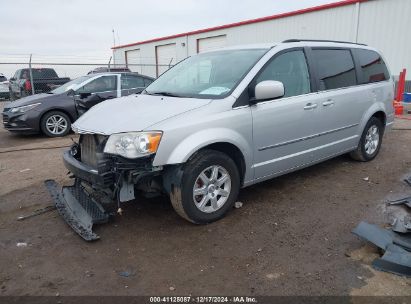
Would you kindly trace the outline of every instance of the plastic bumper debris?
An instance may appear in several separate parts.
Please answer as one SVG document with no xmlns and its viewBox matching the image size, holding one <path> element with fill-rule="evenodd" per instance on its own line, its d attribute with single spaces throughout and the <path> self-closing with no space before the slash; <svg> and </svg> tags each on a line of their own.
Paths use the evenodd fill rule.
<svg viewBox="0 0 411 304">
<path fill-rule="evenodd" d="M 406 235 L 402 235 L 388 229 L 384 229 L 377 226 L 369 224 L 365 222 L 361 222 L 352 232 L 359 237 L 372 243 L 385 251 L 384 255 L 380 258 L 375 260 L 372 265 L 376 269 L 404 276 L 411 277 L 411 237 Z"/>
<path fill-rule="evenodd" d="M 54 180 L 46 180 L 45 185 L 54 201 L 56 207 L 59 213 L 71 228 L 82 237 L 85 241 L 93 241 L 99 239 L 99 236 L 92 231 L 93 224 L 98 224 L 107 222 L 109 217 L 101 205 L 92 198 L 84 189 L 79 182 L 75 182 L 73 186 L 60 187 Z"/>
</svg>

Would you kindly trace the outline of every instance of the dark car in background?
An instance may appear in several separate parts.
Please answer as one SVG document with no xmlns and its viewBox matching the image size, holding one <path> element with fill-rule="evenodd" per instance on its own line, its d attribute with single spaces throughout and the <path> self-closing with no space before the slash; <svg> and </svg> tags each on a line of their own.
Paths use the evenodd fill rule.
<svg viewBox="0 0 411 304">
<path fill-rule="evenodd" d="M 64 136 L 69 133 L 71 125 L 80 115 L 96 104 L 105 100 L 142 92 L 154 79 L 150 77 L 134 73 L 101 73 L 83 76 L 75 79 L 47 93 L 36 94 L 22 98 L 16 101 L 6 103 L 3 112 L 3 124 L 4 128 L 12 132 L 29 133 L 43 133 L 47 136 L 52 137 L 57 137 Z"/>
<path fill-rule="evenodd" d="M 54 69 L 50 68 L 32 68 L 31 71 L 32 77 L 30 74 L 30 69 L 26 68 L 17 70 L 13 77 L 9 79 L 9 85 L 10 99 L 15 100 L 32 94 L 33 87 L 35 94 L 48 92 L 59 86 L 64 84 L 71 80 L 66 77 L 62 78 L 58 77 L 58 76 Z"/>
</svg>

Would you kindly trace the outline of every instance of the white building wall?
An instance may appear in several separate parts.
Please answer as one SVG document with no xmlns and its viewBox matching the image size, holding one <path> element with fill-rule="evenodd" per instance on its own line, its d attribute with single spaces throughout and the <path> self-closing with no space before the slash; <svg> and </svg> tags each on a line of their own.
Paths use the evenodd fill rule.
<svg viewBox="0 0 411 304">
<path fill-rule="evenodd" d="M 398 75 L 403 68 L 407 68 L 407 80 L 411 80 L 411 25 L 410 21 L 411 13 L 411 0 L 375 0 L 368 2 L 362 3 L 360 12 L 359 33 L 358 37 L 359 41 L 374 47 L 382 51 L 389 65 L 393 75 Z"/>
<path fill-rule="evenodd" d="M 357 35 L 357 42 L 367 44 L 381 50 L 384 54 L 390 66 L 393 75 L 398 75 L 401 69 L 406 67 L 409 71 L 407 78 L 411 80 L 411 58 L 408 54 L 411 50 L 411 31 L 408 31 L 411 12 L 411 0 L 370 0 L 370 1 L 318 11 L 282 18 L 217 30 L 170 39 L 121 48 L 113 50 L 116 64 L 125 64 L 125 51 L 140 48 L 143 63 L 156 65 L 155 46 L 171 43 L 176 43 L 176 50 L 177 62 L 189 56 L 197 53 L 197 40 L 203 38 L 226 35 L 226 46 L 231 46 L 244 44 L 257 43 L 277 42 L 292 38 L 309 39 L 324 39 L 356 42 Z M 141 68 L 143 74 L 156 77 L 156 69 L 153 65 Z"/>
</svg>

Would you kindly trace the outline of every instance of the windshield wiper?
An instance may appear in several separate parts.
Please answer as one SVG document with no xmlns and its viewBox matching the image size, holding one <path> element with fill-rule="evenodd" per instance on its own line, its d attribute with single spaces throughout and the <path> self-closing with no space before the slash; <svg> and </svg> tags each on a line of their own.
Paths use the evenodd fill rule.
<svg viewBox="0 0 411 304">
<path fill-rule="evenodd" d="M 154 92 L 144 91 L 147 93 L 145 94 L 152 95 L 164 96 L 171 97 L 183 97 L 183 96 L 176 94 L 168 92 Z"/>
</svg>

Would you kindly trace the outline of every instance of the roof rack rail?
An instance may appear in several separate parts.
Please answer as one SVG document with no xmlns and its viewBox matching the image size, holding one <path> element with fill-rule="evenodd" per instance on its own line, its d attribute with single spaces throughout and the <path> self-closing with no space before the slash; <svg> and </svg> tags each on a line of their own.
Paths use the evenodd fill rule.
<svg viewBox="0 0 411 304">
<path fill-rule="evenodd" d="M 284 40 L 283 43 L 301 42 L 327 42 L 340 43 L 351 44 L 367 46 L 366 44 L 351 42 L 344 41 L 328 40 L 322 40 L 304 39 L 287 39 L 289 40 Z"/>
</svg>

